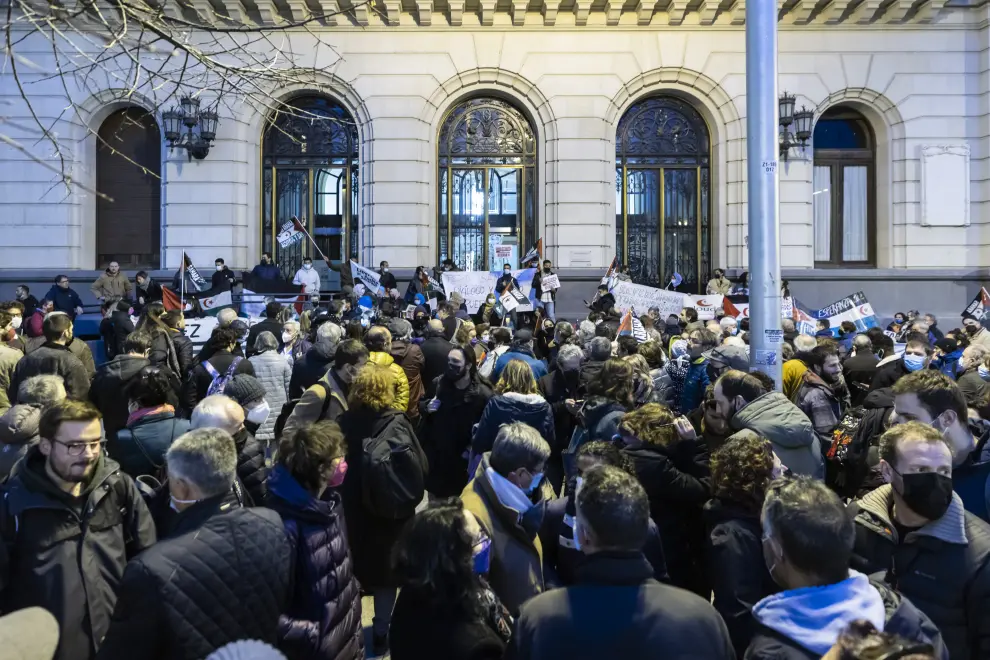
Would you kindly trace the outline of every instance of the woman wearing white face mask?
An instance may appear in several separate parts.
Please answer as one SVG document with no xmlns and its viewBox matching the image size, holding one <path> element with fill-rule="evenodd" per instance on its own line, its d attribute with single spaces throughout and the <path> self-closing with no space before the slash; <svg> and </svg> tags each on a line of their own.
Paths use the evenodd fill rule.
<svg viewBox="0 0 990 660">
<path fill-rule="evenodd" d="M 291 376 L 291 368 L 283 356 L 279 354 L 277 340 L 271 332 L 262 332 L 258 337 L 255 344 L 257 354 L 248 359 L 254 368 L 256 378 L 265 390 L 261 401 L 246 400 L 242 404 L 245 410 L 245 424 L 254 434 L 259 441 L 267 445 L 275 440 L 274 428 L 275 422 L 283 406 L 289 399 L 288 395 Z M 252 429 L 252 424 L 258 424 L 257 428 Z"/>
</svg>

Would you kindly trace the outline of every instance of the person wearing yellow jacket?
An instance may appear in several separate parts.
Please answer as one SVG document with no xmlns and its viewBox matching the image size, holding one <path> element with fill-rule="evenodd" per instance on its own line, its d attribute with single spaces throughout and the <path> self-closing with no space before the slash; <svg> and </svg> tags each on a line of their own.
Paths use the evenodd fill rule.
<svg viewBox="0 0 990 660">
<path fill-rule="evenodd" d="M 407 377 L 401 366 L 397 364 L 390 354 L 392 337 L 388 329 L 380 326 L 375 326 L 367 331 L 365 338 L 365 345 L 369 351 L 369 361 L 386 368 L 392 373 L 395 379 L 395 398 L 392 404 L 394 408 L 404 412 L 408 409 L 409 397 L 409 385 Z"/>
</svg>

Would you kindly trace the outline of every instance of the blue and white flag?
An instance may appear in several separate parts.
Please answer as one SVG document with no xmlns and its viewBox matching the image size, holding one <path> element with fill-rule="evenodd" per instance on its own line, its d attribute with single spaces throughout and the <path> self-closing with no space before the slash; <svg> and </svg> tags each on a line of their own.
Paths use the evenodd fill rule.
<svg viewBox="0 0 990 660">
<path fill-rule="evenodd" d="M 858 332 L 864 332 L 869 328 L 879 326 L 873 309 L 864 294 L 860 291 L 845 297 L 823 308 L 815 310 L 808 309 L 795 300 L 794 307 L 794 315 L 798 333 L 815 336 L 818 320 L 828 319 L 833 336 L 838 336 L 839 327 L 843 321 L 849 321 L 855 324 Z"/>
</svg>

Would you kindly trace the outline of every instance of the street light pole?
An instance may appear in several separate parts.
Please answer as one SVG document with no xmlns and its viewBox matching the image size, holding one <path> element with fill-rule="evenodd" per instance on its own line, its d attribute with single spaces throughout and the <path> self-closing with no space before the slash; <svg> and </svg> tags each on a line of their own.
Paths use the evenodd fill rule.
<svg viewBox="0 0 990 660">
<path fill-rule="evenodd" d="M 778 168 L 777 17 L 777 0 L 750 0 L 746 6 L 746 70 L 748 230 L 751 365 L 774 378 L 778 390 L 782 389 L 781 362 L 780 238 L 778 216 Z"/>
</svg>

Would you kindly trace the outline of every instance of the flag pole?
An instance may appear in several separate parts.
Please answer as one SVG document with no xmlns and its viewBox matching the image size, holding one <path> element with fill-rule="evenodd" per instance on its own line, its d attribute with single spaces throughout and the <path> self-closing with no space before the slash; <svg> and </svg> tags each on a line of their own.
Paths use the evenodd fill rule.
<svg viewBox="0 0 990 660">
<path fill-rule="evenodd" d="M 306 236 L 309 239 L 323 261 L 327 263 L 328 268 L 330 264 L 329 260 L 322 251 L 316 243 L 315 240 L 306 228 L 304 223 L 300 220 L 294 216 L 293 217 L 298 225 L 298 226 Z"/>
<path fill-rule="evenodd" d="M 181 259 L 180 274 L 180 303 L 183 311 L 184 309 L 185 282 L 186 272 L 186 254 L 183 248 Z"/>
</svg>

